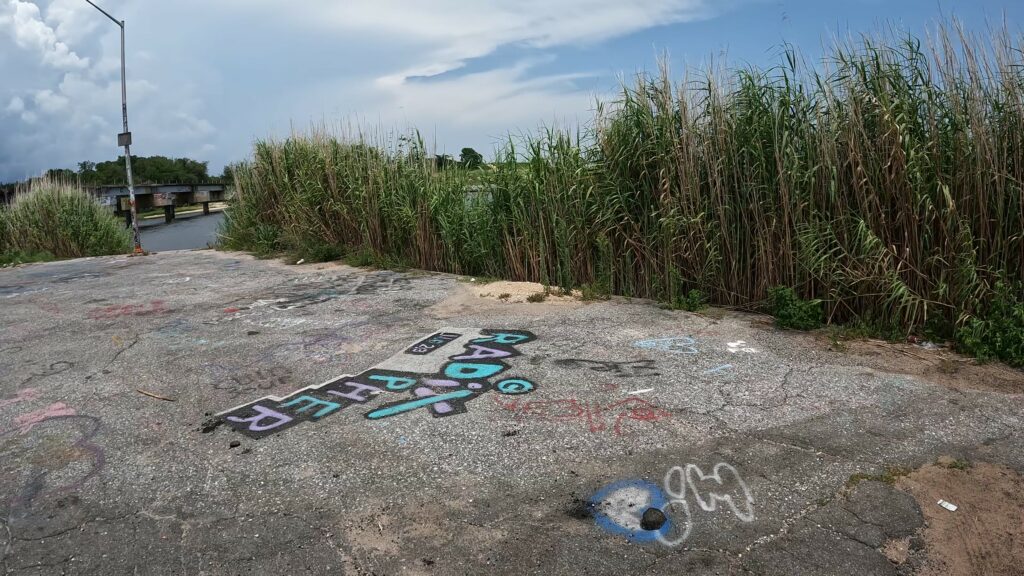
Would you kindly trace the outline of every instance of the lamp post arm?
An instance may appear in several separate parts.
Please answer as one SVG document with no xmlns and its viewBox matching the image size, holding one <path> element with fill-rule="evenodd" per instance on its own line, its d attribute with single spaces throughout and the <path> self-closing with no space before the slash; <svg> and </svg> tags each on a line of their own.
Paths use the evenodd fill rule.
<svg viewBox="0 0 1024 576">
<path fill-rule="evenodd" d="M 88 3 L 98 10 L 112 21 L 119 26 L 123 28 L 124 24 L 123 21 L 119 21 L 107 12 L 90 0 L 86 0 L 87 4 Z"/>
</svg>

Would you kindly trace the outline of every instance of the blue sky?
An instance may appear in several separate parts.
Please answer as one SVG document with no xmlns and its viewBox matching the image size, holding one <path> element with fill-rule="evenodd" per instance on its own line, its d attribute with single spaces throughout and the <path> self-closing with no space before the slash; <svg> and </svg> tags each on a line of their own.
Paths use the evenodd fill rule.
<svg viewBox="0 0 1024 576">
<path fill-rule="evenodd" d="M 832 36 L 875 32 L 890 24 L 922 35 L 938 21 L 956 15 L 968 28 L 982 31 L 1006 18 L 1010 29 L 1020 35 L 1024 19 L 1024 2 L 985 0 L 630 0 L 303 0 L 177 0 L 173 2 L 105 0 L 100 4 L 128 23 L 129 110 L 137 155 L 189 156 L 209 162 L 214 173 L 226 163 L 247 158 L 254 137 L 283 136 L 317 122 L 344 131 L 357 124 L 382 133 L 415 125 L 438 152 L 455 153 L 465 145 L 488 153 L 502 136 L 547 125 L 569 126 L 589 120 L 596 98 L 610 98 L 620 77 L 655 68 L 658 54 L 670 53 L 673 73 L 681 79 L 686 65 L 700 65 L 710 58 L 736 65 L 772 65 L 784 41 L 799 47 L 812 62 Z M 23 179 L 50 167 L 73 167 L 80 161 L 114 159 L 120 126 L 117 28 L 82 0 L 0 0 L 0 181 Z"/>
</svg>

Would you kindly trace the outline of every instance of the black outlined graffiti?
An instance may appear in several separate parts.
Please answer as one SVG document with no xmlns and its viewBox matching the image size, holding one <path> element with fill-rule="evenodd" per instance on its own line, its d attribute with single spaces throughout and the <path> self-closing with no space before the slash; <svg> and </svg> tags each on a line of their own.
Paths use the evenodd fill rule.
<svg viewBox="0 0 1024 576">
<path fill-rule="evenodd" d="M 626 362 L 600 361 L 581 359 L 560 359 L 553 362 L 560 367 L 575 369 L 586 369 L 596 372 L 608 373 L 612 376 L 622 378 L 650 376 L 659 376 L 654 360 L 646 360 Z"/>
<path fill-rule="evenodd" d="M 444 346 L 452 341 L 461 337 L 461 334 L 453 333 L 438 333 L 427 338 L 406 350 L 405 353 L 412 355 L 425 355 Z"/>
<path fill-rule="evenodd" d="M 517 330 L 480 330 L 479 337 L 468 340 L 461 351 L 450 356 L 437 373 L 419 373 L 376 367 L 354 376 L 342 376 L 322 384 L 301 389 L 286 397 L 270 396 L 218 414 L 217 419 L 239 432 L 255 439 L 280 432 L 303 422 L 316 421 L 352 405 L 367 403 L 382 393 L 409 394 L 405 399 L 385 404 L 365 414 L 367 420 L 380 420 L 426 408 L 435 419 L 466 413 L 470 402 L 490 390 L 506 395 L 530 394 L 536 387 L 534 383 L 522 378 L 499 378 L 510 366 L 503 361 L 522 355 L 516 347 L 534 341 L 537 337 L 530 332 Z"/>
</svg>

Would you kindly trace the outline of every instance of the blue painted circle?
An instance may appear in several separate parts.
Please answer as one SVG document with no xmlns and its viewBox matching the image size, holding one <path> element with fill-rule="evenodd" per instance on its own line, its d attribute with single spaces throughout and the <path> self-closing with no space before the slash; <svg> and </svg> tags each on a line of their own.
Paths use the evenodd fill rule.
<svg viewBox="0 0 1024 576">
<path fill-rule="evenodd" d="M 605 486 L 591 497 L 588 502 L 589 507 L 593 511 L 595 520 L 600 527 L 609 532 L 626 537 L 635 542 L 647 543 L 656 541 L 659 535 L 666 537 L 672 528 L 672 521 L 666 510 L 669 504 L 669 500 L 659 486 L 649 481 L 643 480 L 624 480 Z M 600 504 L 618 491 L 629 488 L 638 489 L 647 493 L 649 498 L 648 506 L 662 511 L 666 515 L 667 521 L 659 530 L 650 531 L 639 529 L 631 529 L 620 524 L 601 510 Z"/>
<path fill-rule="evenodd" d="M 499 392 L 506 395 L 514 395 L 525 394 L 533 391 L 535 387 L 534 384 L 526 380 L 520 379 L 511 379 L 499 382 L 496 387 Z"/>
</svg>

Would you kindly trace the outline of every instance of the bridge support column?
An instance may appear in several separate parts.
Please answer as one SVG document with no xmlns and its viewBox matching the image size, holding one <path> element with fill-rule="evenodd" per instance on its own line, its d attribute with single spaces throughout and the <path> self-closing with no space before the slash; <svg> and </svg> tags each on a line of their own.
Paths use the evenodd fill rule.
<svg viewBox="0 0 1024 576">
<path fill-rule="evenodd" d="M 165 223 L 170 223 L 174 220 L 175 216 L 175 209 L 174 205 L 167 205 L 163 207 L 164 211 Z"/>
<path fill-rule="evenodd" d="M 205 215 L 209 215 L 210 211 L 209 202 L 204 202 L 202 203 L 203 209 L 203 214 Z"/>
</svg>

